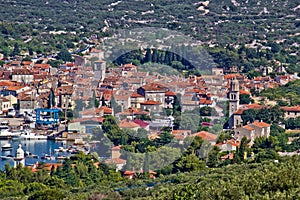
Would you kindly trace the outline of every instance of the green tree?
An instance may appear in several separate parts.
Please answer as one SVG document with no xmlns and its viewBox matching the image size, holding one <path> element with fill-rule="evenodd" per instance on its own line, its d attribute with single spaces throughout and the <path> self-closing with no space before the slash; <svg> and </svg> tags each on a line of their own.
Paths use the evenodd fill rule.
<svg viewBox="0 0 300 200">
<path fill-rule="evenodd" d="M 218 147 L 214 146 L 212 150 L 209 152 L 206 164 L 207 164 L 208 167 L 217 167 L 220 161 L 219 160 L 219 156 L 218 158 L 220 150 Z"/>
<path fill-rule="evenodd" d="M 65 192 L 55 189 L 45 189 L 47 190 L 43 190 L 35 193 L 30 196 L 29 196 L 28 200 L 53 200 L 64 199 L 66 196 Z"/>
<path fill-rule="evenodd" d="M 68 61 L 72 61 L 73 59 L 72 60 L 72 55 L 67 51 L 69 50 L 64 49 L 62 50 L 58 53 L 57 57 L 59 60 Z"/>
<path fill-rule="evenodd" d="M 24 189 L 24 194 L 28 195 L 39 191 L 46 190 L 47 188 L 47 186 L 42 183 L 32 182 L 34 183 L 29 183 Z"/>
<path fill-rule="evenodd" d="M 254 103 L 254 101 L 250 96 L 249 94 L 240 94 L 240 104 L 247 104 Z"/>
<path fill-rule="evenodd" d="M 14 48 L 10 55 L 11 56 L 15 56 L 20 54 L 20 48 L 18 43 L 17 42 L 14 44 Z"/>
<path fill-rule="evenodd" d="M 115 100 L 114 96 L 112 96 L 110 103 L 112 110 L 113 108 L 114 114 L 116 114 L 122 111 L 122 107 L 120 105 L 119 106 Z"/>
<path fill-rule="evenodd" d="M 175 166 L 179 171 L 184 172 L 191 171 L 195 171 L 204 170 L 206 166 L 204 162 L 199 159 L 194 153 L 191 154 L 183 155 L 180 159 L 175 165 Z"/>
</svg>

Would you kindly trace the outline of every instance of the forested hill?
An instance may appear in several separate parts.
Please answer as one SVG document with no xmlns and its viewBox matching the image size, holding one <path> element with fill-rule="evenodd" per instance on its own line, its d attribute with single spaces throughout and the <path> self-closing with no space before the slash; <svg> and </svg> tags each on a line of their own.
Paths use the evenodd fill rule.
<svg viewBox="0 0 300 200">
<path fill-rule="evenodd" d="M 300 8 L 296 0 L 213 0 L 200 2 L 196 0 L 127 0 L 123 1 L 109 0 L 37 0 L 2 0 L 0 3 L 0 20 L 6 22 L 18 22 L 31 24 L 39 30 L 65 30 L 81 32 L 102 31 L 112 30 L 116 28 L 130 28 L 148 26 L 164 27 L 170 29 L 179 30 L 192 35 L 203 41 L 217 43 L 231 44 L 235 43 L 251 43 L 254 39 L 259 41 L 270 40 L 289 39 L 291 44 L 296 40 L 295 34 L 299 31 L 300 21 L 296 19 L 299 16 Z"/>
</svg>

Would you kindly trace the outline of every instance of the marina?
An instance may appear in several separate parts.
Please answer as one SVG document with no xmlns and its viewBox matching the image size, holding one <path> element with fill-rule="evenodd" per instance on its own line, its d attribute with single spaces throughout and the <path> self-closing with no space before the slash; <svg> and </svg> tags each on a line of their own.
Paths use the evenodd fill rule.
<svg viewBox="0 0 300 200">
<path fill-rule="evenodd" d="M 59 141 L 59 142 L 51 140 L 0 140 L 0 146 L 5 148 L 1 150 L 0 161 L 0 170 L 4 169 L 6 163 L 8 163 L 13 167 L 15 154 L 19 144 L 21 144 L 23 149 L 25 153 L 25 165 L 28 166 L 32 165 L 38 162 L 41 163 L 55 163 L 62 162 L 65 158 L 69 158 L 72 154 L 76 153 L 80 150 L 85 150 L 84 148 L 73 146 L 72 143 L 67 143 Z"/>
<path fill-rule="evenodd" d="M 91 150 L 96 151 L 96 146 L 94 143 L 90 145 L 87 141 L 82 139 L 85 137 L 89 138 L 89 134 L 85 134 L 81 135 L 75 132 L 67 132 L 65 126 L 58 123 L 57 109 L 36 109 L 36 113 L 29 113 L 25 116 L 21 118 L 0 117 L 0 145 L 1 149 L 0 158 L 0 170 L 4 170 L 6 162 L 15 167 L 16 162 L 24 163 L 25 166 L 30 166 L 39 163 L 61 163 L 72 155 L 81 151 L 88 154 Z M 54 112 L 54 118 L 46 118 L 44 115 L 42 116 L 43 111 Z M 17 157 L 17 151 L 23 150 L 24 159 L 20 160 Z"/>
</svg>

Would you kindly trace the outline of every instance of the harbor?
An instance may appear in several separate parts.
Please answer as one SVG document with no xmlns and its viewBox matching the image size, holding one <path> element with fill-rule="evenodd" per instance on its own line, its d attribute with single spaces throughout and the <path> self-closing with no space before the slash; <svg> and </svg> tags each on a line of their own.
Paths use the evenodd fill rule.
<svg viewBox="0 0 300 200">
<path fill-rule="evenodd" d="M 6 163 L 9 163 L 12 167 L 14 163 L 13 157 L 14 159 L 17 148 L 18 150 L 18 145 L 22 144 L 21 145 L 25 153 L 25 166 L 29 166 L 38 163 L 36 162 L 43 163 L 54 163 L 63 162 L 64 158 L 68 158 L 72 155 L 75 154 L 79 151 L 88 152 L 96 147 L 78 146 L 74 145 L 70 142 L 66 142 L 50 140 L 0 140 L 0 146 L 6 149 L 1 148 L 0 165 L 0 170 L 4 169 Z"/>
<path fill-rule="evenodd" d="M 26 118 L 14 118 L 0 117 L 0 145 L 1 149 L 0 162 L 0 170 L 4 169 L 6 162 L 13 166 L 15 161 L 17 149 L 21 146 L 25 156 L 24 163 L 27 167 L 28 166 L 38 163 L 60 163 L 73 154 L 75 154 L 80 151 L 88 153 L 94 148 L 95 151 L 96 144 L 90 145 L 88 142 L 84 141 L 82 137 L 75 133 L 69 133 L 64 131 L 64 125 L 59 125 L 54 128 L 49 126 L 41 129 L 36 127 L 36 122 L 32 121 L 26 122 Z"/>
</svg>

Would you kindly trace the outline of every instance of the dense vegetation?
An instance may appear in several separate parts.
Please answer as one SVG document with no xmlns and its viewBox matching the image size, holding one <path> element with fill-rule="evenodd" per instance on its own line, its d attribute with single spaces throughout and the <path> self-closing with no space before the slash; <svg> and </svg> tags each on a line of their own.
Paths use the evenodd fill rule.
<svg viewBox="0 0 300 200">
<path fill-rule="evenodd" d="M 299 26 L 299 22 L 295 20 L 297 15 L 297 8 L 298 4 L 296 0 L 284 1 L 275 1 L 257 0 L 249 2 L 247 1 L 236 1 L 235 4 L 228 0 L 216 1 L 210 1 L 208 5 L 194 0 L 182 1 L 178 0 L 154 1 L 147 0 L 142 2 L 132 0 L 116 2 L 112 0 L 105 0 L 100 2 L 95 0 L 81 1 L 67 1 L 49 0 L 37 1 L 28 0 L 16 1 L 6 0 L 1 2 L 1 20 L 7 22 L 30 23 L 40 30 L 44 29 L 49 30 L 63 30 L 83 32 L 101 31 L 104 27 L 121 28 L 125 28 L 141 27 L 145 25 L 157 27 L 163 27 L 182 31 L 196 36 L 203 41 L 215 40 L 227 44 L 231 42 L 239 43 L 244 42 L 248 42 L 253 39 L 261 40 L 268 38 L 274 40 L 295 34 Z M 204 15 L 206 9 L 208 13 Z"/>
<path fill-rule="evenodd" d="M 27 168 L 12 168 L 6 165 L 6 171 L 1 174 L 0 183 L 1 199 L 103 199 L 129 199 L 133 198 L 138 199 L 242 199 L 246 198 L 261 199 L 295 199 L 299 198 L 299 179 L 298 172 L 300 168 L 300 161 L 298 156 L 278 158 L 278 162 L 274 162 L 269 159 L 267 161 L 253 160 L 248 160 L 243 163 L 224 166 L 220 168 L 206 168 L 202 161 L 197 164 L 195 155 L 191 154 L 175 165 L 184 172 L 176 175 L 161 175 L 156 180 L 151 180 L 142 175 L 133 180 L 129 180 L 122 178 L 120 173 L 116 172 L 106 165 L 102 164 L 97 169 L 93 164 L 94 158 L 82 154 L 70 158 L 63 167 L 59 167 L 55 170 L 47 171 L 42 169 L 37 172 L 33 173 Z M 190 166 L 190 170 L 186 170 L 186 166 Z M 187 161 L 194 161 L 188 164 Z M 71 165 L 73 163 L 77 165 Z"/>
<path fill-rule="evenodd" d="M 297 34 L 299 30 L 299 23 L 296 19 L 297 13 L 297 1 L 275 1 L 271 2 L 263 0 L 259 1 L 237 1 L 233 3 L 229 0 L 217 1 L 210 1 L 208 5 L 194 0 L 184 1 L 124 1 L 117 2 L 106 0 L 101 2 L 92 0 L 84 1 L 63 1 L 51 0 L 38 2 L 29 0 L 21 1 L 13 1 L 7 0 L 0 3 L 0 10 L 4 13 L 0 17 L 2 21 L 0 25 L 0 43 L 1 51 L 5 56 L 22 54 L 26 52 L 30 55 L 56 53 L 67 50 L 77 52 L 86 49 L 88 44 L 97 44 L 103 37 L 110 36 L 121 28 L 130 29 L 134 28 L 153 27 L 166 28 L 180 32 L 202 41 L 204 45 L 211 45 L 207 50 L 214 58 L 215 63 L 220 67 L 227 69 L 233 66 L 244 72 L 249 72 L 250 77 L 261 74 L 255 70 L 261 67 L 271 67 L 275 70 L 281 66 L 288 66 L 288 72 L 300 72 L 298 50 L 299 38 Z M 66 31 L 59 34 L 50 31 Z"/>
<path fill-rule="evenodd" d="M 260 93 L 260 96 L 265 97 L 266 97 L 270 100 L 277 100 L 279 105 L 282 104 L 283 107 L 284 105 L 284 101 L 286 101 L 289 103 L 285 105 L 289 105 L 292 106 L 297 105 L 300 103 L 299 98 L 300 100 L 300 80 L 296 80 L 288 83 L 285 85 L 280 87 L 272 88 L 265 90 Z"/>
</svg>

